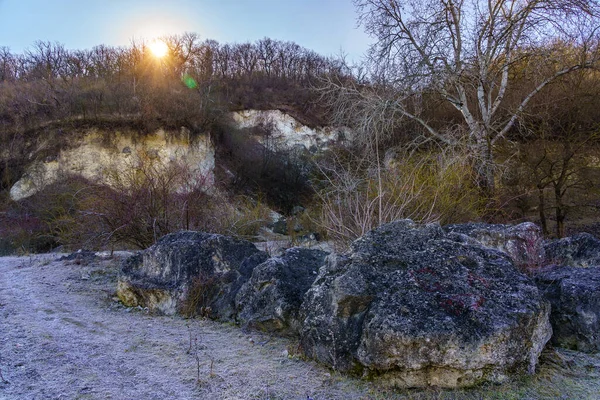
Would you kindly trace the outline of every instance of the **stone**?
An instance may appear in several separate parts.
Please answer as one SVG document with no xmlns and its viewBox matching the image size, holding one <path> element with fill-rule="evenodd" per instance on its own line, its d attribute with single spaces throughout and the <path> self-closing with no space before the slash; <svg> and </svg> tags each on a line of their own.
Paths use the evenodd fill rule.
<svg viewBox="0 0 600 400">
<path fill-rule="evenodd" d="M 587 267 L 600 265 L 600 240 L 594 236 L 588 233 L 580 233 L 570 237 L 549 241 L 545 243 L 544 247 L 548 264 L 552 264 L 560 266 Z"/>
<path fill-rule="evenodd" d="M 544 265 L 546 257 L 545 256 L 543 235 L 539 226 L 530 222 L 526 222 L 516 225 L 473 223 L 448 225 L 444 227 L 444 230 L 449 233 L 464 235 L 475 240 L 485 247 L 493 248 L 504 252 L 508 255 L 516 266 L 523 271 L 528 272 L 533 272 L 538 270 Z"/>
<path fill-rule="evenodd" d="M 117 295 L 125 305 L 147 307 L 152 311 L 157 311 L 167 314 L 173 314 L 190 304 L 188 300 L 194 296 L 199 296 L 197 306 L 202 308 L 203 315 L 224 320 L 235 320 L 235 297 L 239 289 L 250 277 L 255 266 L 263 262 L 268 258 L 266 253 L 259 250 L 250 242 L 222 235 L 188 231 L 165 235 L 154 245 L 139 254 L 128 259 L 122 264 L 117 291 Z"/>
<path fill-rule="evenodd" d="M 296 216 L 301 214 L 304 213 L 305 209 L 304 207 L 297 205 L 299 206 L 295 206 L 292 208 L 291 215 Z"/>
<path fill-rule="evenodd" d="M 302 326 L 300 344 L 304 354 L 338 370 L 377 376 L 401 387 L 458 387 L 474 385 L 484 381 L 503 382 L 512 374 L 534 373 L 539 355 L 553 332 L 549 323 L 550 306 L 531 279 L 516 268 L 506 253 L 485 247 L 458 234 L 447 233 L 437 224 L 421 226 L 407 219 L 381 226 L 355 241 L 348 253 L 329 257 L 305 297 L 301 310 Z"/>
<path fill-rule="evenodd" d="M 63 256 L 58 259 L 60 261 L 65 261 L 86 262 L 90 262 L 94 260 L 97 256 L 95 252 L 83 249 L 79 249 L 79 250 L 68 255 Z"/>
<path fill-rule="evenodd" d="M 553 329 L 552 343 L 556 346 L 586 352 L 600 352 L 600 267 L 581 268 L 573 267 L 563 267 L 550 271 L 542 272 L 535 277 L 538 286 L 544 295 L 551 303 L 551 312 L 550 319 Z"/>
<path fill-rule="evenodd" d="M 292 151 L 299 148 L 303 150 L 316 149 L 320 151 L 326 150 L 329 146 L 339 140 L 339 136 L 345 136 L 350 139 L 353 135 L 352 131 L 345 127 L 318 127 L 312 128 L 305 125 L 292 116 L 280 110 L 244 110 L 231 113 L 231 121 L 233 126 L 239 129 L 254 128 L 266 128 L 270 131 L 270 135 L 258 135 L 257 138 L 264 146 L 275 150 Z"/>
<path fill-rule="evenodd" d="M 250 278 L 239 291 L 236 297 L 236 306 L 239 311 L 238 319 L 247 326 L 269 332 L 276 332 L 283 335 L 292 336 L 298 335 L 300 329 L 299 310 L 304 296 L 317 276 L 319 269 L 323 264 L 328 253 L 317 249 L 291 248 L 286 251 L 279 257 L 274 257 L 255 267 Z"/>
<path fill-rule="evenodd" d="M 288 230 L 287 219 L 282 217 L 273 223 L 273 229 L 272 227 L 273 232 L 277 234 L 286 235 L 288 234 Z"/>
</svg>

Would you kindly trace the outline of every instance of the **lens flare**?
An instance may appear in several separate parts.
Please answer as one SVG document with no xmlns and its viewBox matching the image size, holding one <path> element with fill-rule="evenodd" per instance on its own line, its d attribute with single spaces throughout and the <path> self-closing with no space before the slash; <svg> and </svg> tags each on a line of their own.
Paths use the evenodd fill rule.
<svg viewBox="0 0 600 400">
<path fill-rule="evenodd" d="M 195 79 L 189 75 L 188 74 L 184 74 L 184 75 L 182 78 L 183 83 L 190 89 L 195 89 L 199 86 L 198 85 Z"/>
<path fill-rule="evenodd" d="M 158 58 L 162 58 L 168 54 L 169 49 L 167 45 L 164 41 L 160 40 L 156 40 L 148 44 L 148 47 L 153 55 Z"/>
</svg>

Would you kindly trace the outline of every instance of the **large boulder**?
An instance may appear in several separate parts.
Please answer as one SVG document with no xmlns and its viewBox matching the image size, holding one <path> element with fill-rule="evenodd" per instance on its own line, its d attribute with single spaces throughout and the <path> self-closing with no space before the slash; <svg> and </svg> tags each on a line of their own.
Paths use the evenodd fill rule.
<svg viewBox="0 0 600 400">
<path fill-rule="evenodd" d="M 558 269 L 544 272 L 536 276 L 536 281 L 543 294 L 551 303 L 552 309 L 550 319 L 553 329 L 552 343 L 558 346 L 586 352 L 600 352 L 600 267 L 581 268 L 573 267 L 563 267 Z"/>
<path fill-rule="evenodd" d="M 384 225 L 354 242 L 349 253 L 335 257 L 331 256 L 305 297 L 301 310 L 303 321 L 300 344 L 306 355 L 342 371 L 379 375 L 397 385 L 404 387 L 440 386 L 445 387 L 469 386 L 484 381 L 501 382 L 511 373 L 534 373 L 539 355 L 552 334 L 548 318 L 550 307 L 531 280 L 518 271 L 505 253 L 465 240 L 463 235 L 447 234 L 437 225 L 421 226 L 407 220 Z"/>
<path fill-rule="evenodd" d="M 531 272 L 535 271 L 542 267 L 545 261 L 544 242 L 541 230 L 536 224 L 530 222 L 527 222 L 516 225 L 473 223 L 448 225 L 444 227 L 444 231 L 467 236 L 482 244 L 483 246 L 496 249 L 507 253 L 513 262 L 520 270 Z"/>
<path fill-rule="evenodd" d="M 235 319 L 235 297 L 239 289 L 250 277 L 255 266 L 263 262 L 268 258 L 266 253 L 259 250 L 250 242 L 222 235 L 199 232 L 186 231 L 166 235 L 155 244 L 140 254 L 124 262 L 119 279 L 117 293 L 122 302 L 129 306 L 141 306 L 167 314 L 173 314 L 178 311 L 185 305 L 188 312 L 194 312 L 188 308 L 202 308 L 202 313 L 211 317 L 229 320 Z"/>
<path fill-rule="evenodd" d="M 317 276 L 319 269 L 323 264 L 328 253 L 317 249 L 293 248 L 288 250 L 279 257 L 274 257 L 269 259 L 255 268 L 249 281 L 245 283 L 238 293 L 236 299 L 236 304 L 239 311 L 238 320 L 251 327 L 266 331 L 275 332 L 285 335 L 297 335 L 300 329 L 299 310 L 304 296 Z"/>
<path fill-rule="evenodd" d="M 546 255 L 547 263 L 560 266 L 587 267 L 600 265 L 600 240 L 594 236 L 588 233 L 580 233 L 570 237 L 549 241 L 544 246 Z"/>
</svg>

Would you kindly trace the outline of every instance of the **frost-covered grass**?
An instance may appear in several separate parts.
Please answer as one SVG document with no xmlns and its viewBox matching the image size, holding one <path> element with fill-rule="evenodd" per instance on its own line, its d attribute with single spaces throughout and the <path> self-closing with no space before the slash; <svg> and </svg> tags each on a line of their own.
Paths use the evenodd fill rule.
<svg viewBox="0 0 600 400">
<path fill-rule="evenodd" d="M 255 399 L 350 399 L 587 399 L 597 399 L 600 392 L 600 355 L 591 355 L 565 350 L 548 350 L 544 352 L 537 374 L 500 385 L 489 385 L 461 390 L 423 389 L 401 390 L 388 387 L 381 381 L 365 381 L 340 374 L 296 355 L 297 342 L 241 329 L 234 325 L 205 320 L 151 315 L 142 309 L 126 309 L 113 299 L 120 259 L 55 262 L 56 254 L 30 257 L 0 257 L 0 398 L 7 400 L 37 398 L 100 398 Z"/>
</svg>

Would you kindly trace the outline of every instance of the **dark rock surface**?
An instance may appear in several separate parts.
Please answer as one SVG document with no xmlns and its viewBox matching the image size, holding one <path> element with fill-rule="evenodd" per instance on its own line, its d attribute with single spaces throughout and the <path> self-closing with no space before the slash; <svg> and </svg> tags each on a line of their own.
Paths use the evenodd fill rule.
<svg viewBox="0 0 600 400">
<path fill-rule="evenodd" d="M 273 232 L 279 234 L 286 235 L 288 234 L 288 230 L 287 219 L 283 217 L 281 217 L 281 218 L 274 222 L 272 228 Z"/>
<path fill-rule="evenodd" d="M 569 267 L 563 267 L 558 269 L 542 273 L 536 276 L 536 281 L 543 294 L 551 303 L 551 314 L 550 319 L 553 329 L 552 343 L 558 346 L 586 352 L 600 352 L 600 267 L 583 268 Z"/>
<path fill-rule="evenodd" d="M 543 236 L 540 228 L 534 223 L 527 222 L 516 225 L 473 223 L 449 225 L 444 227 L 444 231 L 461 235 L 465 235 L 475 240 L 486 247 L 493 248 L 507 253 L 515 265 L 523 271 L 533 271 L 538 269 L 543 265 L 545 258 Z"/>
<path fill-rule="evenodd" d="M 118 284 L 117 293 L 122 302 L 130 306 L 142 306 L 168 314 L 174 314 L 182 305 L 194 283 L 210 283 L 211 288 L 201 295 L 200 303 L 209 316 L 229 320 L 235 318 L 235 295 L 244 282 L 248 281 L 254 267 L 267 259 L 267 254 L 259 250 L 250 242 L 221 235 L 188 231 L 166 235 L 150 248 L 124 262 Z"/>
<path fill-rule="evenodd" d="M 255 267 L 250 278 L 239 291 L 236 298 L 236 305 L 239 311 L 238 319 L 246 325 L 266 331 L 272 331 L 287 335 L 295 335 L 299 334 L 300 324 L 298 313 L 304 296 L 316 278 L 320 267 L 324 264 L 327 253 L 323 251 L 301 248 L 291 248 L 279 257 L 274 257 Z"/>
<path fill-rule="evenodd" d="M 596 266 L 600 266 L 600 240 L 591 234 L 585 233 L 580 233 L 570 237 L 549 241 L 544 246 L 546 255 L 547 263 L 562 266 L 585 267 Z"/>
<path fill-rule="evenodd" d="M 349 252 L 339 256 L 331 256 L 305 297 L 301 310 L 302 317 L 301 346 L 306 355 L 342 371 L 352 371 L 365 374 L 381 374 L 399 386 L 408 387 L 431 386 L 455 387 L 472 385 L 484 381 L 502 382 L 511 373 L 533 373 L 540 353 L 552 334 L 548 318 L 550 308 L 530 279 L 518 271 L 505 253 L 478 245 L 461 234 L 447 234 L 437 225 L 421 226 L 406 220 L 384 225 L 354 242 Z"/>
<path fill-rule="evenodd" d="M 58 259 L 60 261 L 73 261 L 77 262 L 77 261 L 81 262 L 88 261 L 86 262 L 93 261 L 97 257 L 95 252 L 81 249 L 77 251 L 67 255 L 63 256 Z"/>
</svg>

